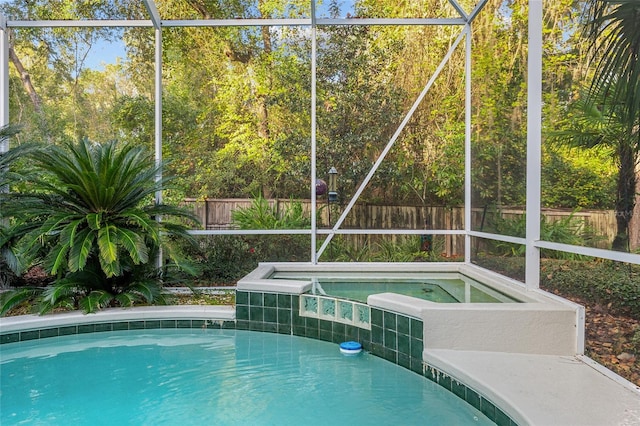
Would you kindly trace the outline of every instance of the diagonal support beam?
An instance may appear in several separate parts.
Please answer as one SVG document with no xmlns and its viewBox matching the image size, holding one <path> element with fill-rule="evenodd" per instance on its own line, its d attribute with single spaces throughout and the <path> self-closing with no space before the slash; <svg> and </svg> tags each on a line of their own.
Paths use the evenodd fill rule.
<svg viewBox="0 0 640 426">
<path fill-rule="evenodd" d="M 333 227 L 332 231 L 339 229 L 346 217 L 350 212 L 362 193 L 404 129 L 422 101 L 449 60 L 466 33 L 465 29 L 459 34 L 447 53 L 435 71 L 395 132 L 374 164 L 345 209 Z M 326 248 L 335 234 L 335 232 L 331 232 L 327 237 L 318 251 L 316 258 L 319 258 Z"/>
<path fill-rule="evenodd" d="M 455 0 L 449 0 L 449 2 L 463 19 L 468 22 L 468 16 L 466 12 L 460 4 Z"/>
<path fill-rule="evenodd" d="M 469 13 L 468 22 L 470 23 L 473 21 L 482 10 L 485 6 L 487 4 L 488 0 L 480 0 L 482 1 L 478 2 L 476 6 L 470 14 Z"/>
<path fill-rule="evenodd" d="M 150 16 L 152 22 L 155 29 L 160 29 L 161 25 L 161 19 L 155 3 L 155 0 L 143 0 L 144 5 L 148 12 Z"/>
</svg>

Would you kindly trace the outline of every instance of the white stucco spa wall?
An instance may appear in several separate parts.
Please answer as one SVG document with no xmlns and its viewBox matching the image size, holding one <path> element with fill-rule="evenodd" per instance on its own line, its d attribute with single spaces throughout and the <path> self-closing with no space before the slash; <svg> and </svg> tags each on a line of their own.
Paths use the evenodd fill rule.
<svg viewBox="0 0 640 426">
<path fill-rule="evenodd" d="M 423 308 L 420 316 L 424 323 L 424 349 L 440 349 L 465 350 L 548 355 L 562 355 L 573 356 L 579 353 L 577 316 L 575 310 L 544 304 L 506 304 L 502 305 L 492 304 L 490 309 L 481 303 L 471 305 L 436 305 Z"/>
</svg>

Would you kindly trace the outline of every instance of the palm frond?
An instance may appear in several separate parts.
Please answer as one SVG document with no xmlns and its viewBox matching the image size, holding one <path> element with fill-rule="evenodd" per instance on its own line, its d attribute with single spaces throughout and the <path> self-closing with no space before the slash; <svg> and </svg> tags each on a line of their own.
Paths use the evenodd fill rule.
<svg viewBox="0 0 640 426">
<path fill-rule="evenodd" d="M 144 238 L 140 235 L 128 229 L 120 228 L 116 230 L 119 242 L 127 251 L 132 260 L 136 264 L 147 263 L 149 259 L 147 246 L 145 245 Z"/>
<path fill-rule="evenodd" d="M 17 289 L 4 292 L 0 294 L 0 316 L 3 316 L 12 309 L 24 302 L 36 299 L 43 291 L 42 289 L 31 287 L 24 287 Z"/>
<path fill-rule="evenodd" d="M 85 267 L 96 237 L 96 233 L 92 230 L 88 228 L 85 228 L 76 235 L 76 238 L 70 249 L 69 256 L 68 267 L 71 272 L 76 272 L 83 269 Z"/>
<path fill-rule="evenodd" d="M 86 313 L 93 313 L 109 305 L 110 302 L 114 299 L 113 295 L 103 290 L 93 290 L 86 296 L 82 298 L 78 301 L 78 307 Z"/>
<path fill-rule="evenodd" d="M 47 287 L 42 294 L 42 298 L 43 302 L 54 306 L 61 300 L 66 297 L 73 296 L 76 292 L 78 287 L 76 282 L 72 280 L 63 279 L 55 282 Z"/>
</svg>

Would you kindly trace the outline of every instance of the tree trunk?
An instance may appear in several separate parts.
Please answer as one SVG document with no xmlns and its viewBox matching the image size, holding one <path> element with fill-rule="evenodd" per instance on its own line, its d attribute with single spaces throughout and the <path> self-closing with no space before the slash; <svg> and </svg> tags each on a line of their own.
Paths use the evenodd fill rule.
<svg viewBox="0 0 640 426">
<path fill-rule="evenodd" d="M 615 212 L 616 218 L 617 234 L 612 243 L 612 249 L 620 251 L 629 251 L 630 247 L 629 234 L 629 225 L 632 218 L 635 204 L 636 192 L 636 156 L 631 145 L 623 141 L 619 147 L 619 171 Z"/>
<path fill-rule="evenodd" d="M 640 247 L 640 205 L 639 201 L 640 187 L 640 165 L 636 165 L 636 179 L 635 202 L 633 213 L 629 225 L 629 246 L 631 252 L 636 252 Z"/>
<path fill-rule="evenodd" d="M 35 111 L 40 115 L 42 115 L 42 103 L 41 99 L 37 93 L 31 81 L 29 73 L 27 72 L 22 63 L 15 52 L 13 46 L 9 46 L 9 57 L 11 61 L 15 67 L 19 75 L 23 85 L 31 100 L 34 106 Z"/>
</svg>

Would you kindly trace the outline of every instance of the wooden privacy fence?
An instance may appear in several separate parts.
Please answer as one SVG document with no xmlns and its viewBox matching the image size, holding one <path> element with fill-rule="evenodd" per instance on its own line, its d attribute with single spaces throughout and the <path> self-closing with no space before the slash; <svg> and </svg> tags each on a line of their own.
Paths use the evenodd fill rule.
<svg viewBox="0 0 640 426">
<path fill-rule="evenodd" d="M 450 230 L 464 230 L 464 207 L 380 205 L 357 203 L 346 218 L 340 229 L 395 229 L 420 230 L 427 229 Z M 253 199 L 210 199 L 204 200 L 186 199 L 185 204 L 191 206 L 201 223 L 201 229 L 214 230 L 234 229 L 232 215 L 233 210 L 251 207 Z M 596 244 L 601 248 L 607 248 L 615 235 L 616 230 L 615 215 L 612 210 L 595 210 L 575 212 L 563 209 L 543 209 L 542 214 L 550 221 L 562 220 L 572 215 L 576 219 L 581 220 L 603 239 Z M 328 227 L 330 223 L 334 224 L 342 212 L 344 206 L 333 203 L 329 206 L 325 200 L 317 200 L 319 227 Z M 482 208 L 474 208 L 471 215 L 472 229 L 479 231 L 491 231 L 491 222 L 496 213 Z M 444 235 L 445 243 L 444 252 L 449 256 L 464 255 L 464 235 Z M 513 219 L 523 215 L 525 211 L 515 208 L 504 208 L 499 211 L 503 219 Z M 268 199 L 268 204 L 279 212 L 285 210 L 292 200 L 288 199 Z M 301 203 L 305 212 L 310 212 L 311 200 L 294 200 Z M 355 235 L 354 240 L 360 242 L 369 241 L 370 236 Z"/>
</svg>

